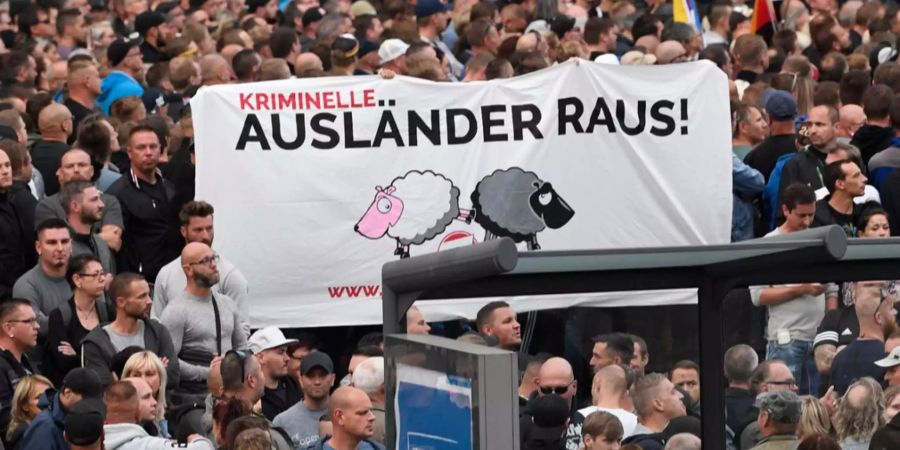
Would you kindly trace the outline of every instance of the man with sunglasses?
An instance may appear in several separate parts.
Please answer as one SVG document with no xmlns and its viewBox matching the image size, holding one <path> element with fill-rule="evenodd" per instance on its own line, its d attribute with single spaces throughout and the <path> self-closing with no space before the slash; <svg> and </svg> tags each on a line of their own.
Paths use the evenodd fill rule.
<svg viewBox="0 0 900 450">
<path fill-rule="evenodd" d="M 37 339 L 39 326 L 34 309 L 28 300 L 15 298 L 0 302 L 0 429 L 7 429 L 11 416 L 12 398 L 19 381 L 22 377 L 32 374 L 34 370 L 25 352 L 37 345 Z M 2 433 L 4 439 L 7 433 Z"/>
<path fill-rule="evenodd" d="M 530 406 L 536 398 L 549 395 L 556 395 L 565 400 L 571 411 L 572 407 L 572 400 L 577 390 L 577 384 L 572 367 L 564 358 L 554 357 L 547 360 L 541 367 L 535 382 L 537 388 L 522 413 L 520 420 L 521 435 L 526 436 L 530 434 L 530 429 L 534 427 L 533 412 Z M 580 426 L 577 430 L 574 426 L 570 426 L 566 441 L 571 441 L 574 449 L 580 444 Z"/>
<path fill-rule="evenodd" d="M 855 282 L 850 287 L 854 301 L 854 306 L 859 322 L 859 336 L 836 355 L 831 368 L 832 383 L 837 393 L 842 395 L 853 381 L 868 376 L 880 381 L 884 378 L 885 370 L 874 363 L 884 357 L 884 339 L 897 330 L 895 303 L 898 295 L 889 288 L 888 282 L 877 281 Z"/>
</svg>

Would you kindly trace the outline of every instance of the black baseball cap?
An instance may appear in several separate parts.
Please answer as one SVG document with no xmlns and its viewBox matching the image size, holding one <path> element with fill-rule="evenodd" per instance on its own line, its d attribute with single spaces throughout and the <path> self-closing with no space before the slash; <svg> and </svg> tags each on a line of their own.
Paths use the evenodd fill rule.
<svg viewBox="0 0 900 450">
<path fill-rule="evenodd" d="M 92 370 L 84 368 L 76 368 L 69 372 L 64 378 L 60 389 L 60 393 L 67 388 L 74 392 L 81 395 L 85 398 L 99 398 L 102 394 L 104 389 L 98 375 Z"/>
<path fill-rule="evenodd" d="M 334 372 L 333 363 L 330 357 L 325 353 L 317 351 L 313 351 L 303 358 L 300 368 L 301 375 L 306 375 L 313 369 L 317 367 L 323 368 L 326 372 L 330 374 Z"/>
<path fill-rule="evenodd" d="M 125 60 L 131 48 L 140 46 L 143 41 L 138 33 L 135 32 L 124 38 L 121 37 L 112 42 L 107 49 L 107 56 L 111 66 L 117 66 Z"/>
<path fill-rule="evenodd" d="M 106 415 L 106 409 L 104 404 L 101 400 L 92 398 L 82 400 L 77 403 L 67 412 L 64 425 L 65 435 L 67 441 L 71 444 L 81 446 L 88 446 L 97 442 L 103 435 L 103 427 Z"/>
<path fill-rule="evenodd" d="M 319 21 L 323 19 L 326 13 L 324 9 L 320 7 L 312 7 L 314 8 L 307 9 L 304 13 L 301 20 L 304 27 Z"/>
<path fill-rule="evenodd" d="M 135 31 L 142 37 L 152 28 L 166 23 L 167 18 L 163 13 L 151 11 L 147 10 L 135 17 L 134 26 Z"/>
</svg>

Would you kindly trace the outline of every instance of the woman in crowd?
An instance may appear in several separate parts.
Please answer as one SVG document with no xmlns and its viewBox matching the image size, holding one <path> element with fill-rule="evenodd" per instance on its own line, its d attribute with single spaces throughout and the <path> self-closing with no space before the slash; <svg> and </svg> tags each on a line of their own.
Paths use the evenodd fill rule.
<svg viewBox="0 0 900 450">
<path fill-rule="evenodd" d="M 123 369 L 123 378 L 135 377 L 144 379 L 150 386 L 157 401 L 157 416 L 153 424 L 158 432 L 157 436 L 167 437 L 171 437 L 165 417 L 166 403 L 167 374 L 164 365 L 160 359 L 155 353 L 146 350 L 131 355 L 126 362 Z"/>
<path fill-rule="evenodd" d="M 113 313 L 107 302 L 102 298 L 107 284 L 107 274 L 104 270 L 99 259 L 92 255 L 78 255 L 70 260 L 66 275 L 74 295 L 64 304 L 50 313 L 48 321 L 47 349 L 44 373 L 58 386 L 66 374 L 73 369 L 81 366 L 80 343 L 90 331 L 111 321 Z"/>
<path fill-rule="evenodd" d="M 227 444 L 227 432 L 230 424 L 239 418 L 249 415 L 250 411 L 245 403 L 242 400 L 235 398 L 225 401 L 217 401 L 213 408 L 213 435 L 217 444 L 223 449 L 229 448 Z M 234 437 L 232 436 L 232 442 Z"/>
<path fill-rule="evenodd" d="M 21 379 L 16 387 L 12 400 L 11 419 L 5 434 L 6 450 L 19 449 L 19 442 L 32 421 L 41 411 L 40 400 L 47 389 L 54 387 L 52 382 L 44 376 L 38 375 L 30 375 Z"/>
<path fill-rule="evenodd" d="M 887 213 L 882 208 L 868 208 L 859 218 L 856 224 L 857 232 L 858 237 L 863 238 L 886 237 L 890 237 L 890 225 Z"/>
<path fill-rule="evenodd" d="M 885 424 L 884 415 L 885 404 L 883 391 L 879 383 L 870 377 L 864 377 L 851 385 L 839 402 L 838 407 L 832 419 L 842 450 L 867 450 L 874 433 Z"/>
<path fill-rule="evenodd" d="M 797 432 L 798 438 L 802 440 L 807 436 L 820 435 L 829 435 L 831 432 L 831 421 L 828 413 L 817 398 L 813 396 L 801 396 L 802 404 L 802 411 L 801 420 Z"/>
<path fill-rule="evenodd" d="M 797 450 L 842 450 L 841 447 L 834 438 L 827 434 L 813 434 L 801 439 L 801 442 L 797 448 Z"/>
</svg>

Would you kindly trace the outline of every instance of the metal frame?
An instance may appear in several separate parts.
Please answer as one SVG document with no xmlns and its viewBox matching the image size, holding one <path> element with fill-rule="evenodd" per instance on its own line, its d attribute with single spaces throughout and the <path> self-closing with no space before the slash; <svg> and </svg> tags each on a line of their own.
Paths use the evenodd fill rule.
<svg viewBox="0 0 900 450">
<path fill-rule="evenodd" d="M 874 239 L 848 239 L 839 226 L 828 226 L 780 236 L 726 245 L 605 250 L 520 252 L 513 241 L 507 238 L 485 242 L 474 246 L 420 256 L 384 264 L 382 276 L 384 334 L 405 332 L 405 313 L 415 301 L 442 299 L 667 289 L 698 288 L 701 385 L 706 392 L 724 392 L 725 382 L 722 372 L 725 351 L 720 310 L 723 298 L 730 290 L 747 286 L 805 282 L 836 282 L 869 279 L 900 279 L 900 238 Z M 725 442 L 724 397 L 705 395 L 701 405 L 703 440 L 709 442 Z M 388 427 L 392 426 L 392 401 L 388 400 Z"/>
</svg>

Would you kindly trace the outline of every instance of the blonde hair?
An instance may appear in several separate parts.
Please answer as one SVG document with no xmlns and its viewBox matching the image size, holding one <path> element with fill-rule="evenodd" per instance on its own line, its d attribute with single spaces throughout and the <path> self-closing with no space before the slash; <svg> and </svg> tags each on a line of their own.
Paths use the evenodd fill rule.
<svg viewBox="0 0 900 450">
<path fill-rule="evenodd" d="M 831 422 L 828 413 L 820 403 L 818 399 L 813 396 L 807 395 L 801 396 L 802 406 L 802 413 L 800 422 L 797 431 L 798 438 L 802 440 L 804 437 L 817 434 L 830 435 L 831 429 Z"/>
<path fill-rule="evenodd" d="M 160 384 L 157 396 L 157 421 L 163 420 L 166 406 L 166 399 L 167 373 L 165 367 L 159 357 L 151 351 L 146 350 L 134 354 L 127 360 L 124 366 L 122 374 L 124 379 L 132 376 L 131 372 L 150 365 L 156 368 L 160 380 Z"/>
<path fill-rule="evenodd" d="M 31 397 L 31 393 L 37 385 L 42 384 L 54 389 L 53 383 L 46 377 L 39 375 L 29 375 L 21 379 L 17 385 L 12 398 L 11 418 L 6 433 L 6 438 L 10 439 L 15 431 L 22 425 L 27 425 L 36 417 L 29 409 L 29 405 Z"/>
</svg>

